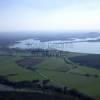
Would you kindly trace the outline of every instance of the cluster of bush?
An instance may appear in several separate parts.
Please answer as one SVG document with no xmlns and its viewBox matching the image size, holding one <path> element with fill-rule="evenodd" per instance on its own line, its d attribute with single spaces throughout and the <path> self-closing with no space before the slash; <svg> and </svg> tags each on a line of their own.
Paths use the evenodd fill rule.
<svg viewBox="0 0 100 100">
<path fill-rule="evenodd" d="M 4 84 L 5 85 L 10 86 L 16 89 L 29 89 L 34 91 L 35 92 L 43 93 L 44 94 L 59 95 L 60 95 L 67 98 L 69 100 L 69 99 L 72 100 L 77 100 L 75 99 L 82 100 L 92 100 L 94 99 L 90 97 L 81 93 L 74 89 L 71 89 L 67 87 L 60 87 L 48 84 L 50 80 L 48 79 L 49 80 L 45 80 L 39 81 L 41 80 L 26 81 L 16 82 L 12 82 L 1 76 L 0 77 L 0 84 Z"/>
<path fill-rule="evenodd" d="M 69 58 L 71 61 L 76 63 L 82 65 L 95 68 L 98 69 L 100 69 L 100 54 L 87 54 L 89 55 L 79 56 L 71 57 Z"/>
</svg>

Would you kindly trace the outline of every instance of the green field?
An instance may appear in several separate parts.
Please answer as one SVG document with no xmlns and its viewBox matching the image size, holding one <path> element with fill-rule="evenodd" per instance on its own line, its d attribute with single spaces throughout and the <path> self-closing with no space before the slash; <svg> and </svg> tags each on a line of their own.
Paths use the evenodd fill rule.
<svg viewBox="0 0 100 100">
<path fill-rule="evenodd" d="M 73 63 L 69 63 L 65 62 L 63 58 L 61 57 L 30 57 L 39 60 L 37 59 L 41 59 L 43 60 L 39 63 L 30 67 L 35 68 L 37 69 L 35 70 L 31 70 L 24 67 L 19 66 L 16 62 L 17 61 L 21 59 L 23 59 L 26 57 L 16 56 L 0 56 L 0 75 L 5 76 L 10 80 L 13 81 L 18 81 L 29 80 L 29 81 L 37 79 L 41 80 L 46 79 L 50 79 L 53 84 L 63 86 L 67 86 L 71 88 L 74 88 L 81 92 L 94 98 L 97 100 L 100 100 L 100 70 L 97 70 L 97 69 L 84 66 L 81 66 L 77 64 Z M 88 73 L 89 75 L 95 74 L 99 76 L 97 78 L 95 77 L 90 76 L 88 77 L 84 75 Z M 71 56 L 75 56 L 78 54 L 73 54 L 75 55 L 71 55 Z M 9 74 L 16 74 L 11 76 Z M 69 55 L 68 56 L 69 58 Z"/>
</svg>

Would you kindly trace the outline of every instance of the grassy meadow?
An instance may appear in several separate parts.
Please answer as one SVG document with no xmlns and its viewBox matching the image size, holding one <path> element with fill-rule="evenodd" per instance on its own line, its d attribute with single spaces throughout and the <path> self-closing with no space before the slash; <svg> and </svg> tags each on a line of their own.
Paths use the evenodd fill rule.
<svg viewBox="0 0 100 100">
<path fill-rule="evenodd" d="M 73 62 L 74 63 L 67 63 L 67 61 L 65 62 L 63 57 L 32 57 L 14 56 L 0 56 L 0 76 L 4 76 L 8 78 L 9 80 L 14 81 L 22 81 L 26 80 L 31 81 L 36 79 L 41 80 L 46 79 L 50 79 L 51 83 L 57 85 L 63 86 L 67 86 L 71 88 L 77 89 L 79 91 L 96 99 L 96 100 L 100 100 L 100 70 L 93 68 L 80 65 Z M 39 59 L 43 59 L 38 63 L 36 64 L 29 62 L 27 63 L 29 64 L 31 63 L 31 68 L 32 68 L 36 70 L 31 70 L 26 67 L 23 67 L 17 64 L 16 61 L 24 59 L 27 59 L 25 58 L 30 58 L 38 60 Z M 73 56 L 77 56 L 77 54 L 71 54 L 71 58 Z M 97 77 L 93 76 L 95 75 L 99 76 Z M 70 57 L 69 54 L 68 57 Z"/>
</svg>

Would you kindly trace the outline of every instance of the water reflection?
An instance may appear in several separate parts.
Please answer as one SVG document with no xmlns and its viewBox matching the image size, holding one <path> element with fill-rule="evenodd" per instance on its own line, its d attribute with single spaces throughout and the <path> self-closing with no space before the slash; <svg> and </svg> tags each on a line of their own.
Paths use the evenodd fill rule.
<svg viewBox="0 0 100 100">
<path fill-rule="evenodd" d="M 91 53 L 100 54 L 100 42 L 85 42 L 77 41 L 79 42 L 73 41 L 75 42 L 69 41 L 55 41 L 41 42 L 40 40 L 28 39 L 26 40 L 19 41 L 18 43 L 17 43 L 11 46 L 10 47 L 10 48 L 14 48 L 27 49 L 39 48 L 46 49 L 54 49 L 66 51 L 76 52 L 87 53 Z"/>
</svg>

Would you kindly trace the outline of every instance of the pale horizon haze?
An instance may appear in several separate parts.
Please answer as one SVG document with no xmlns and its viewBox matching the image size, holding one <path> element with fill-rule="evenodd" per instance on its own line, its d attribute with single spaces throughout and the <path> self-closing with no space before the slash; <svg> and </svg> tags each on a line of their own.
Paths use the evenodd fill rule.
<svg viewBox="0 0 100 100">
<path fill-rule="evenodd" d="M 19 31 L 59 31 L 78 30 L 91 30 L 95 31 L 96 30 L 100 30 L 100 0 L 0 0 L 0 32 Z"/>
</svg>

